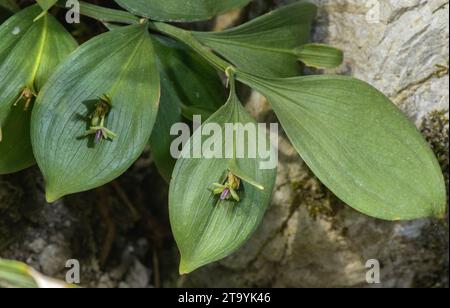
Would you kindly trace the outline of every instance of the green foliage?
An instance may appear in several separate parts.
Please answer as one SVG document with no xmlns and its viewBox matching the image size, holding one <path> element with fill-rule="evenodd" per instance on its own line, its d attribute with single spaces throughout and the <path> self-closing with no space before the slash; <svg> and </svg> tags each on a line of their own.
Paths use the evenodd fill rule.
<svg viewBox="0 0 450 308">
<path fill-rule="evenodd" d="M 219 108 L 225 100 L 225 91 L 218 74 L 208 63 L 184 45 L 163 37 L 155 36 L 154 40 L 161 78 L 161 100 L 157 120 L 150 141 L 153 158 L 158 169 L 165 179 L 169 182 L 176 161 L 170 154 L 170 145 L 175 137 L 170 135 L 172 125 L 183 120 L 183 115 L 186 120 L 192 120 L 193 114 L 201 114 L 203 119 L 207 118 Z"/>
<path fill-rule="evenodd" d="M 443 178 L 439 165 L 428 145 L 412 123 L 381 93 L 366 83 L 352 78 L 339 76 L 311 76 L 286 79 L 264 79 L 241 73 L 241 80 L 264 94 L 272 105 L 282 125 L 293 145 L 318 178 L 343 201 L 354 208 L 370 216 L 388 220 L 401 220 L 414 219 L 432 216 L 444 216 L 446 196 Z"/>
<path fill-rule="evenodd" d="M 257 75 L 272 77 L 286 77 L 295 76 L 299 74 L 298 58 L 294 52 L 295 48 L 308 42 L 311 30 L 311 24 L 316 14 L 317 8 L 313 4 L 306 2 L 297 2 L 262 16 L 240 26 L 220 32 L 193 32 L 194 37 L 220 54 L 239 68 Z"/>
<path fill-rule="evenodd" d="M 0 168 L 0 174 L 15 172 L 34 164 L 34 159 L 30 139 L 30 121 L 32 102 L 56 67 L 77 45 L 75 41 L 53 16 L 46 14 L 36 22 L 32 21 L 40 12 L 40 7 L 32 6 L 15 15 L 0 26 L 0 36 L 2 40 L 0 47 Z"/>
<path fill-rule="evenodd" d="M 180 273 L 187 273 L 229 255 L 245 243 L 260 223 L 267 208 L 275 181 L 276 170 L 259 169 L 259 158 L 190 158 L 184 155 L 176 162 L 168 153 L 173 140 L 169 130 L 176 121 L 190 123 L 193 115 L 199 114 L 222 129 L 226 123 L 256 123 L 240 104 L 235 91 L 235 78 L 267 97 L 293 145 L 320 180 L 348 205 L 368 215 L 388 220 L 411 219 L 433 216 L 442 217 L 445 210 L 445 188 L 442 174 L 434 154 L 411 122 L 381 93 L 366 83 L 349 77 L 329 76 L 300 76 L 300 63 L 313 68 L 332 68 L 342 64 L 343 56 L 341 50 L 321 44 L 309 43 L 309 35 L 317 7 L 301 0 L 239 26 L 220 32 L 196 32 L 183 29 L 160 21 L 190 21 L 207 19 L 219 13 L 248 4 L 249 0 L 220 1 L 216 0 L 184 1 L 182 7 L 179 0 L 131 1 L 115 0 L 128 11 L 107 8 L 81 2 L 81 13 L 104 23 L 110 31 L 89 40 L 79 47 L 71 36 L 47 11 L 56 1 L 44 1 L 18 12 L 0 26 L 0 121 L 2 132 L 0 144 L 0 174 L 18 171 L 34 163 L 33 153 L 45 179 L 47 199 L 51 202 L 66 195 L 94 188 L 110 182 L 131 167 L 149 142 L 158 170 L 170 183 L 169 207 L 171 224 L 181 255 Z M 216 69 L 226 73 L 231 90 L 225 106 L 224 87 Z M 0 6 L 14 12 L 18 8 L 10 0 L 0 0 Z M 199 128 L 182 152 L 186 155 L 201 133 Z M 218 135 L 214 134 L 207 142 L 213 142 Z"/>
<path fill-rule="evenodd" d="M 146 30 L 146 24 L 123 27 L 98 36 L 84 44 L 62 63 L 45 87 L 37 100 L 32 119 L 32 140 L 37 162 L 44 176 L 46 183 L 47 199 L 51 202 L 67 194 L 83 191 L 100 186 L 112 180 L 127 170 L 142 152 L 150 136 L 157 115 L 159 95 L 159 77 L 152 42 Z M 107 95 L 111 100 L 111 108 L 105 116 L 105 127 L 118 135 L 114 140 L 105 140 L 95 143 L 95 136 L 83 136 L 86 131 L 93 127 L 90 117 L 95 113 L 101 97 Z"/>
<path fill-rule="evenodd" d="M 220 13 L 239 7 L 244 6 L 252 0 L 229 0 L 225 1 L 221 0 L 184 0 L 180 7 L 180 0 L 156 0 L 152 1 L 144 0 L 135 0 L 131 1 L 125 0 L 114 0 L 120 5 L 131 12 L 141 16 L 147 17 L 154 20 L 167 21 L 195 21 L 208 19 Z"/>
<path fill-rule="evenodd" d="M 181 253 L 180 273 L 189 273 L 199 267 L 227 256 L 245 243 L 260 223 L 268 205 L 275 181 L 276 169 L 268 170 L 260 170 L 259 165 L 260 160 L 248 158 L 243 159 L 234 157 L 229 159 L 223 158 L 212 159 L 192 158 L 186 158 L 202 132 L 198 128 L 184 149 L 176 164 L 170 189 L 169 200 L 170 219 L 174 235 Z M 225 131 L 225 123 L 239 124 L 257 123 L 243 108 L 236 95 L 232 86 L 229 101 L 203 124 L 206 126 L 210 123 L 217 123 Z M 242 180 L 240 187 L 237 191 L 240 201 L 232 200 L 222 200 L 213 193 L 213 183 L 225 183 L 229 170 L 237 176 L 243 174 L 247 178 L 255 179 L 248 181 Z M 226 140 L 222 134 L 214 133 L 208 140 L 213 144 L 219 144 L 226 150 Z M 254 183 L 261 183 L 256 188 Z"/>
</svg>

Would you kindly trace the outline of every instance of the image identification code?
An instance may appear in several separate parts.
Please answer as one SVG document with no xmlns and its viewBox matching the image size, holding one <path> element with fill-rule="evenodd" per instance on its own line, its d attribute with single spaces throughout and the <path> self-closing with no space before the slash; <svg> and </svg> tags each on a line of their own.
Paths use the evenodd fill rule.
<svg viewBox="0 0 450 308">
<path fill-rule="evenodd" d="M 205 304 L 207 307 L 213 303 L 270 303 L 271 301 L 271 293 L 247 292 L 225 292 L 220 295 L 222 296 L 203 294 L 191 294 L 188 292 L 183 293 L 185 294 L 180 294 L 178 298 L 178 303 L 194 303 Z"/>
</svg>

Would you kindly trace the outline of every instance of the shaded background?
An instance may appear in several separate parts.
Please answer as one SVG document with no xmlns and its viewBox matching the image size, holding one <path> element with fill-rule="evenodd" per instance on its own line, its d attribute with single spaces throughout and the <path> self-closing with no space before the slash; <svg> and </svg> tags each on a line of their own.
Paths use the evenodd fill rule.
<svg viewBox="0 0 450 308">
<path fill-rule="evenodd" d="M 178 253 L 170 231 L 167 209 L 167 185 L 157 172 L 148 149 L 129 171 L 111 184 L 92 191 L 67 197 L 52 205 L 45 204 L 42 179 L 37 167 L 12 175 L 0 176 L 0 257 L 24 261 L 48 276 L 64 279 L 66 259 L 80 259 L 82 285 L 94 287 L 168 287 L 183 286 L 206 287 L 367 287 L 365 262 L 369 259 L 378 259 L 381 264 L 381 287 L 448 287 L 448 227 L 442 221 L 428 220 L 396 223 L 380 221 L 363 215 L 344 205 L 315 178 L 286 139 L 284 133 L 280 131 L 280 163 L 273 201 L 260 228 L 243 248 L 223 261 L 210 265 L 188 276 L 178 277 Z M 385 93 L 416 123 L 432 146 L 444 170 L 448 190 L 448 88 L 449 30 L 448 1 L 432 0 L 417 0 L 399 1 L 315 0 L 321 9 L 313 33 L 314 41 L 331 44 L 345 51 L 345 62 L 339 69 L 327 72 L 351 75 L 369 82 Z M 292 1 L 269 1 L 257 0 L 246 8 L 223 15 L 210 22 L 193 25 L 198 29 L 222 29 L 255 17 L 276 7 Z M 248 110 L 261 122 L 277 121 L 265 99 L 257 93 L 243 87 L 241 95 L 246 98 Z M 105 30 L 101 24 L 83 17 L 82 24 L 70 29 L 80 43 Z M 111 1 L 88 1 L 103 5 L 113 5 Z M 17 1 L 24 5 L 33 1 Z"/>
</svg>

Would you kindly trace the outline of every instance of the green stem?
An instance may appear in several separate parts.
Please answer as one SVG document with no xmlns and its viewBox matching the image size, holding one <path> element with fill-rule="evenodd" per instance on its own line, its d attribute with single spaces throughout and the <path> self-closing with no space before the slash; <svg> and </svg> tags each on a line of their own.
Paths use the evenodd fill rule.
<svg viewBox="0 0 450 308">
<path fill-rule="evenodd" d="M 149 29 L 162 33 L 185 43 L 204 58 L 216 68 L 224 72 L 228 68 L 233 66 L 228 62 L 216 55 L 208 48 L 203 45 L 193 36 L 191 32 L 162 22 L 149 22 Z M 108 23 L 112 22 L 116 23 L 133 24 L 140 23 L 141 19 L 138 17 L 128 12 L 114 9 L 106 8 L 80 1 L 80 12 L 81 14 L 98 20 L 104 23 Z M 65 1 L 59 1 L 57 6 L 65 7 Z"/>
<path fill-rule="evenodd" d="M 215 67 L 220 70 L 225 72 L 227 68 L 232 67 L 232 65 L 212 52 L 210 49 L 203 45 L 193 36 L 191 32 L 162 22 L 150 22 L 149 27 L 151 29 L 167 35 L 180 41 L 183 42 L 189 46 L 209 62 Z"/>
</svg>

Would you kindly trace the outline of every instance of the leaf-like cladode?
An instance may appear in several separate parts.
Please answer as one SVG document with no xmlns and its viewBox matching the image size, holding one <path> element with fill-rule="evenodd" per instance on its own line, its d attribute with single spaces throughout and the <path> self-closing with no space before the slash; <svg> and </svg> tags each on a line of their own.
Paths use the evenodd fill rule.
<svg viewBox="0 0 450 308">
<path fill-rule="evenodd" d="M 235 154 L 225 156 L 224 152 L 233 150 L 233 145 L 229 149 L 230 142 L 236 146 L 237 135 L 236 131 L 227 140 L 225 130 L 226 124 L 256 125 L 255 121 L 245 110 L 241 105 L 232 89 L 229 101 L 214 114 L 197 130 L 183 149 L 181 157 L 176 163 L 170 187 L 169 200 L 170 219 L 173 232 L 181 254 L 180 273 L 189 273 L 200 267 L 228 256 L 246 242 L 260 223 L 262 219 L 270 200 L 276 177 L 276 169 L 259 169 L 261 160 L 258 155 L 255 159 L 248 155 L 237 159 Z M 229 170 L 236 172 L 242 177 L 240 187 L 236 192 L 240 200 L 239 203 L 232 198 L 223 200 L 211 190 L 215 188 L 212 183 L 223 184 L 226 180 Z M 221 152 L 220 158 L 189 158 L 188 152 L 195 151 L 196 145 L 203 145 L 203 149 Z M 254 140 L 247 134 L 240 146 L 244 147 Z M 202 131 L 209 136 L 204 136 L 204 142 L 200 142 Z M 264 132 L 263 138 L 267 137 Z"/>
<path fill-rule="evenodd" d="M 331 46 L 326 45 L 322 44 L 306 44 L 299 47 L 294 51 L 297 55 L 300 61 L 304 63 L 305 65 L 316 68 L 334 68 L 342 64 L 343 58 L 343 52 L 340 50 Z"/>
<path fill-rule="evenodd" d="M 265 79 L 240 72 L 238 78 L 267 97 L 293 145 L 305 161 L 322 182 L 341 199 L 356 210 L 377 218 L 388 220 L 407 220 L 432 216 L 443 216 L 445 209 L 446 196 L 443 175 L 436 159 L 429 146 L 416 128 L 388 98 L 367 83 L 349 77 L 337 76 L 313 76 L 284 79 Z"/>
<path fill-rule="evenodd" d="M 29 131 L 32 102 L 58 64 L 71 52 L 77 47 L 77 43 L 56 19 L 47 13 L 34 23 L 33 19 L 42 12 L 39 6 L 35 5 L 23 10 L 13 16 L 0 26 L 0 35 L 2 39 L 0 43 L 0 151 L 0 174 L 15 172 L 30 166 L 34 163 Z"/>
<path fill-rule="evenodd" d="M 257 75 L 272 77 L 291 77 L 299 74 L 298 56 L 295 55 L 294 49 L 308 42 L 310 35 L 312 22 L 316 14 L 317 9 L 314 4 L 306 2 L 297 2 L 276 10 L 237 27 L 220 32 L 193 32 L 194 36 L 201 42 L 214 50 L 238 67 Z"/>
<path fill-rule="evenodd" d="M 216 15 L 235 8 L 241 7 L 249 3 L 252 0 L 185 0 L 181 2 L 178 0 L 135 0 L 131 1 L 127 0 L 115 0 L 120 6 L 137 15 L 147 17 L 154 20 L 165 21 L 193 21 L 206 20 Z"/>
<path fill-rule="evenodd" d="M 154 43 L 158 61 L 161 80 L 161 100 L 158 115 L 150 141 L 152 156 L 159 171 L 164 178 L 169 182 L 176 160 L 170 155 L 170 145 L 175 137 L 170 135 L 172 125 L 183 120 L 182 113 L 192 121 L 191 109 L 200 110 L 203 119 L 207 118 L 221 107 L 225 99 L 225 91 L 221 80 L 218 74 L 208 63 L 195 53 L 183 45 L 172 40 L 155 36 Z"/>
<path fill-rule="evenodd" d="M 32 116 L 31 132 L 33 147 L 38 164 L 45 178 L 47 199 L 51 202 L 65 195 L 95 188 L 113 180 L 127 170 L 140 155 L 148 141 L 157 115 L 160 85 L 152 41 L 148 33 L 146 24 L 123 27 L 95 37 L 81 46 L 64 61 L 50 79 L 38 97 Z"/>
</svg>

